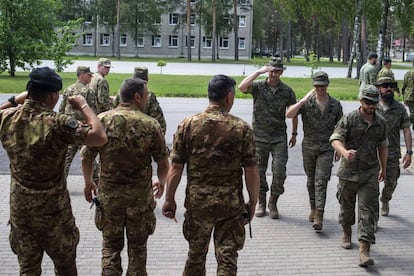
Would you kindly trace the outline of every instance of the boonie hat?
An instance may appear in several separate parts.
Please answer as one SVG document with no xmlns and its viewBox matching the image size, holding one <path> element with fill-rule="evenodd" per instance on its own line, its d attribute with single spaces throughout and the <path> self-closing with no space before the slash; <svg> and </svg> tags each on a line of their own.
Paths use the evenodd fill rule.
<svg viewBox="0 0 414 276">
<path fill-rule="evenodd" d="M 315 73 L 312 78 L 313 80 L 313 85 L 323 86 L 327 86 L 329 83 L 329 78 L 327 73 L 323 71 L 319 71 Z"/>
<path fill-rule="evenodd" d="M 77 69 L 77 74 L 86 73 L 90 74 L 91 76 L 92 72 L 90 70 L 90 68 L 86 66 L 78 66 Z"/>
<path fill-rule="evenodd" d="M 383 61 L 386 62 L 391 63 L 392 61 L 390 57 L 384 57 Z"/>
<path fill-rule="evenodd" d="M 60 76 L 52 69 L 48 67 L 41 67 L 34 69 L 29 75 L 29 81 L 27 85 L 30 83 L 42 90 L 44 92 L 56 92 L 62 89 L 62 80 Z"/>
<path fill-rule="evenodd" d="M 148 81 L 148 68 L 144 66 L 140 66 L 142 67 L 135 67 L 134 69 L 134 73 L 133 77 L 135 78 L 139 78 L 143 80 Z"/>
<path fill-rule="evenodd" d="M 379 86 L 377 85 L 386 84 L 394 84 L 397 82 L 393 79 L 395 78 L 389 77 L 380 77 L 375 84 L 375 85 Z"/>
<path fill-rule="evenodd" d="M 274 67 L 277 70 L 285 70 L 286 68 L 285 66 L 284 68 L 283 62 L 281 58 L 272 58 L 270 62 L 267 65 Z"/>
<path fill-rule="evenodd" d="M 379 102 L 380 98 L 380 95 L 378 89 L 373 85 L 366 85 L 362 87 L 360 91 L 360 99 L 367 99 L 374 102 Z"/>
<path fill-rule="evenodd" d="M 111 67 L 111 60 L 107 58 L 100 58 L 98 61 L 98 65 L 101 65 L 105 67 Z"/>
<path fill-rule="evenodd" d="M 378 58 L 378 57 L 377 53 L 373 52 L 370 52 L 368 55 L 368 59 L 377 58 Z"/>
</svg>

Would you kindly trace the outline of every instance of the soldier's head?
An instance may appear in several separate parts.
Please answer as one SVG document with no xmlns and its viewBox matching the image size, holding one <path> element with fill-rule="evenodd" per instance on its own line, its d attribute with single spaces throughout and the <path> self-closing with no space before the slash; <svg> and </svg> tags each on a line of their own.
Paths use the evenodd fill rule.
<svg viewBox="0 0 414 276">
<path fill-rule="evenodd" d="M 235 87 L 236 83 L 234 79 L 228 76 L 224 75 L 216 75 L 209 81 L 208 88 L 208 98 L 211 103 L 218 103 L 226 109 L 226 111 L 230 111 L 233 104 L 235 93 Z"/>
<path fill-rule="evenodd" d="M 283 73 L 286 68 L 283 63 L 283 62 L 282 58 L 278 57 L 273 57 L 267 65 L 268 66 L 272 69 L 269 71 L 268 72 L 268 77 L 269 81 L 273 83 L 276 82 L 276 83 L 279 82 L 280 77 Z"/>
<path fill-rule="evenodd" d="M 327 93 L 327 88 L 329 84 L 329 77 L 327 73 L 323 71 L 319 71 L 315 73 L 312 78 L 313 80 L 313 85 L 316 92 L 316 93 L 320 95 L 325 95 L 323 94 Z"/>
<path fill-rule="evenodd" d="M 148 96 L 148 92 L 146 83 L 144 80 L 137 78 L 132 78 L 125 80 L 122 84 L 120 90 L 120 97 L 122 102 L 125 103 L 130 103 L 136 106 L 142 111 L 144 110 L 147 103 Z"/>
<path fill-rule="evenodd" d="M 104 77 L 109 74 L 109 73 L 111 66 L 111 60 L 107 58 L 101 58 L 99 59 L 98 60 L 98 72 Z"/>
<path fill-rule="evenodd" d="M 133 76 L 134 78 L 138 78 L 144 80 L 148 82 L 149 78 L 148 77 L 148 68 L 144 66 L 134 67 L 134 72 Z"/>
<path fill-rule="evenodd" d="M 48 67 L 41 67 L 33 70 L 29 75 L 29 80 L 26 86 L 26 90 L 28 91 L 28 95 L 31 99 L 40 101 L 45 102 L 49 106 L 53 108 L 57 102 L 59 98 L 59 92 L 62 88 L 62 80 L 60 76 L 52 69 Z"/>
<path fill-rule="evenodd" d="M 370 114 L 374 113 L 378 103 L 380 99 L 380 95 L 378 89 L 373 85 L 365 85 L 360 88 L 360 98 L 361 108 L 368 114 Z"/>
<path fill-rule="evenodd" d="M 390 57 L 384 57 L 383 62 L 384 67 L 385 67 L 389 69 L 391 68 L 392 61 Z"/>
<path fill-rule="evenodd" d="M 394 87 L 395 89 L 397 83 L 396 82 L 393 77 L 380 77 L 375 84 L 379 91 L 381 96 L 381 101 L 386 102 L 384 103 L 389 103 L 393 102 L 394 98 Z"/>
<path fill-rule="evenodd" d="M 85 85 L 89 83 L 91 81 L 92 73 L 90 70 L 90 68 L 86 66 L 78 66 L 76 72 L 78 80 Z"/>
<path fill-rule="evenodd" d="M 370 64 L 375 65 L 377 61 L 378 56 L 377 53 L 373 52 L 371 52 L 369 53 L 367 58 Z"/>
</svg>

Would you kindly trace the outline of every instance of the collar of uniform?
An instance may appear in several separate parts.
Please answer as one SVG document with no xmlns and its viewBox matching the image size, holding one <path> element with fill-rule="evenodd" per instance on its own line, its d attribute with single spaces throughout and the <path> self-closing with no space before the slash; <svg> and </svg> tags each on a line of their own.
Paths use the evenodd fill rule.
<svg viewBox="0 0 414 276">
<path fill-rule="evenodd" d="M 378 115 L 376 110 L 373 115 L 373 120 L 371 126 L 373 125 L 377 125 L 379 124 L 378 119 Z M 361 107 L 359 107 L 357 111 L 358 116 L 361 121 L 367 124 L 368 124 L 368 122 L 364 120 L 364 119 L 360 111 L 361 109 Z"/>
<path fill-rule="evenodd" d="M 206 112 L 217 112 L 224 113 L 226 112 L 222 109 L 224 108 L 219 105 L 211 104 L 207 107 Z"/>
<path fill-rule="evenodd" d="M 124 109 L 129 109 L 136 110 L 140 111 L 138 107 L 138 106 L 135 105 L 127 102 L 121 102 L 118 106 L 117 108 Z"/>
<path fill-rule="evenodd" d="M 26 99 L 23 105 L 25 109 L 34 109 L 42 111 L 50 111 L 51 109 L 44 103 L 30 99 Z"/>
</svg>

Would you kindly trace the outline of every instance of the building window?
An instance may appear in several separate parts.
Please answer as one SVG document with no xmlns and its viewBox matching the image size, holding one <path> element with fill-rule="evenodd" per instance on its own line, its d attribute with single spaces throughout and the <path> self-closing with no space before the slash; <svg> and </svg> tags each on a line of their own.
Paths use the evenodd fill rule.
<svg viewBox="0 0 414 276">
<path fill-rule="evenodd" d="M 156 17 L 155 19 L 154 17 L 153 24 L 154 25 L 161 25 L 161 17 Z"/>
<path fill-rule="evenodd" d="M 190 24 L 191 26 L 195 26 L 196 24 L 196 15 L 195 14 L 191 14 L 190 17 Z"/>
<path fill-rule="evenodd" d="M 171 14 L 170 12 L 169 17 L 169 25 L 177 25 L 179 22 L 179 14 Z"/>
<path fill-rule="evenodd" d="M 246 49 L 246 39 L 243 37 L 239 37 L 239 41 L 238 46 L 239 49 Z"/>
<path fill-rule="evenodd" d="M 191 36 L 190 40 L 191 48 L 195 48 L 195 36 Z M 185 44 L 186 48 L 188 47 L 188 43 L 187 40 L 188 36 L 186 36 L 186 39 Z"/>
<path fill-rule="evenodd" d="M 229 38 L 227 37 L 220 37 L 219 40 L 219 48 L 222 49 L 229 49 Z"/>
<path fill-rule="evenodd" d="M 250 1 L 248 0 L 238 0 L 238 4 L 241 5 L 249 5 L 250 3 Z"/>
<path fill-rule="evenodd" d="M 152 38 L 152 47 L 161 47 L 161 36 L 157 36 L 153 35 Z"/>
<path fill-rule="evenodd" d="M 238 23 L 239 21 L 238 26 L 239 27 L 245 27 L 247 26 L 246 17 L 245 15 L 240 15 L 242 16 L 238 16 Z"/>
<path fill-rule="evenodd" d="M 168 46 L 172 48 L 177 48 L 178 46 L 178 36 L 174 35 L 170 35 L 169 38 L 169 42 Z"/>
<path fill-rule="evenodd" d="M 144 47 L 144 37 L 143 35 L 139 35 L 137 38 L 137 47 Z"/>
<path fill-rule="evenodd" d="M 93 44 L 93 34 L 91 33 L 87 33 L 83 35 L 83 45 L 86 46 L 92 46 Z"/>
<path fill-rule="evenodd" d="M 204 35 L 203 40 L 203 48 L 212 48 L 212 41 L 211 37 L 205 37 Z"/>
<path fill-rule="evenodd" d="M 126 47 L 127 45 L 127 36 L 126 34 L 122 34 L 120 37 L 120 46 Z"/>
<path fill-rule="evenodd" d="M 110 46 L 110 35 L 108 34 L 100 34 L 100 45 L 103 46 Z"/>
</svg>

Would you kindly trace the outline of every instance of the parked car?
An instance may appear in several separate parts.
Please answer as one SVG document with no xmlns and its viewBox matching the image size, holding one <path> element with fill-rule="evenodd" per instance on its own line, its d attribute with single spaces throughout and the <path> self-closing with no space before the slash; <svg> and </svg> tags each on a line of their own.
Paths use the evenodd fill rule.
<svg viewBox="0 0 414 276">
<path fill-rule="evenodd" d="M 406 55 L 405 61 L 412 62 L 414 59 L 414 52 L 408 52 Z"/>
</svg>

